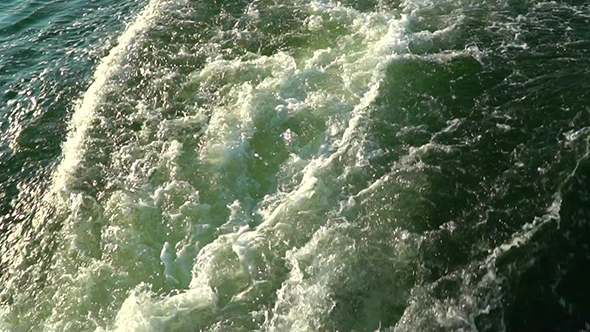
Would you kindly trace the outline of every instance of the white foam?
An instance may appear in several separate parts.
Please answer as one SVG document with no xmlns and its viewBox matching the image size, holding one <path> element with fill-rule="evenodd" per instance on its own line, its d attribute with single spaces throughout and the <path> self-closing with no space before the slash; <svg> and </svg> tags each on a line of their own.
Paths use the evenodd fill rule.
<svg viewBox="0 0 590 332">
<path fill-rule="evenodd" d="M 254 311 L 264 309 L 251 304 L 279 289 L 280 303 L 272 311 L 273 321 L 268 321 L 267 328 L 279 330 L 283 321 L 298 331 L 314 330 L 311 321 L 330 312 L 335 304 L 328 297 L 332 274 L 341 262 L 354 256 L 354 241 L 343 234 L 346 222 L 339 226 L 327 225 L 329 213 L 338 208 L 346 167 L 358 167 L 361 159 L 362 124 L 379 94 L 380 85 L 390 61 L 407 51 L 407 16 L 398 17 L 393 13 L 363 13 L 340 4 L 318 1 L 297 5 L 311 17 L 305 23 L 311 33 L 324 34 L 328 24 L 340 24 L 348 34 L 338 36 L 338 43 L 321 49 L 310 49 L 302 55 L 280 52 L 267 56 L 252 54 L 230 60 L 212 54 L 202 69 L 187 78 L 187 86 L 210 93 L 210 104 L 192 114 L 159 123 L 157 133 L 142 129 L 139 139 L 118 147 L 109 157 L 113 171 L 109 196 L 100 202 L 103 224 L 96 224 L 81 207 L 86 198 L 68 190 L 73 174 L 86 152 L 84 142 L 111 80 L 124 62 L 128 51 L 159 16 L 166 2 L 153 0 L 119 39 L 119 43 L 98 66 L 94 81 L 77 107 L 71 122 L 71 131 L 64 145 L 63 161 L 55 172 L 53 188 L 47 199 L 49 204 L 67 204 L 71 212 L 64 228 L 67 244 L 60 248 L 54 265 L 68 276 L 58 281 L 62 288 L 55 293 L 69 310 L 93 307 L 92 298 L 85 293 L 107 271 L 114 275 L 112 282 L 103 281 L 119 297 L 106 310 L 117 312 L 115 321 L 98 322 L 99 330 L 109 327 L 116 331 L 165 331 L 182 319 L 207 326 L 222 323 L 231 310 L 217 310 L 218 306 L 243 306 Z M 258 122 L 280 129 L 290 155 L 277 166 L 283 172 L 276 191 L 267 193 L 257 209 L 253 205 L 251 164 L 272 159 L 252 150 L 252 139 L 260 128 Z M 320 272 L 315 280 L 305 280 L 301 261 L 330 248 L 330 244 L 342 252 L 319 258 L 313 265 Z M 176 139 L 175 133 L 203 125 L 208 120 L 207 127 L 199 138 L 197 151 L 189 151 L 191 140 Z M 159 120 L 145 103 L 139 103 L 135 117 Z M 54 314 L 48 329 L 65 326 L 65 314 Z M 307 126 L 301 135 L 295 134 L 296 127 L 286 128 L 294 118 Z M 358 195 L 364 195 L 376 190 L 389 179 L 385 176 Z M 139 68 L 143 75 L 152 75 L 153 67 Z M 260 12 L 248 9 L 252 19 L 258 19 Z M 400 241 L 413 237 L 407 234 L 396 234 Z M 85 243 L 79 234 L 96 237 Z M 220 206 L 228 208 L 228 216 L 218 212 Z M 136 285 L 139 281 L 152 282 L 154 286 Z M 257 227 L 248 226 L 254 219 L 261 221 Z M 308 118 L 324 122 L 317 127 Z M 81 247 L 90 253 L 87 258 L 81 254 Z M 301 181 L 291 184 L 293 174 Z M 211 205 L 200 203 L 203 195 Z M 152 288 L 156 288 L 165 295 L 156 295 Z M 216 186 L 207 192 L 206 185 Z M 297 144 L 307 138 L 308 144 Z"/>
<path fill-rule="evenodd" d="M 84 153 L 84 143 L 87 130 L 95 118 L 97 108 L 103 100 L 106 92 L 105 88 L 114 74 L 118 72 L 129 51 L 136 39 L 141 37 L 142 32 L 148 29 L 160 12 L 163 2 L 162 0 L 151 0 L 134 21 L 128 26 L 126 30 L 118 39 L 118 43 L 98 65 L 94 74 L 94 80 L 76 107 L 69 125 L 69 134 L 63 146 L 63 158 L 53 177 L 52 195 L 67 192 L 67 187 L 72 173 L 76 168 Z"/>
<path fill-rule="evenodd" d="M 181 294 L 165 297 L 158 298 L 149 290 L 149 286 L 142 284 L 137 287 L 125 301 L 119 311 L 115 320 L 115 328 L 108 331 L 125 332 L 164 332 L 168 323 L 175 318 L 184 313 L 198 312 L 199 310 L 208 309 L 214 310 L 217 299 L 211 288 L 193 288 Z M 106 331 L 100 328 L 96 331 Z"/>
<path fill-rule="evenodd" d="M 173 267 L 176 254 L 169 242 L 165 242 L 163 246 L 160 254 L 160 258 L 164 265 L 165 266 L 164 273 L 167 279 L 171 281 L 175 284 L 179 284 L 179 281 L 173 276 L 171 272 Z"/>
</svg>

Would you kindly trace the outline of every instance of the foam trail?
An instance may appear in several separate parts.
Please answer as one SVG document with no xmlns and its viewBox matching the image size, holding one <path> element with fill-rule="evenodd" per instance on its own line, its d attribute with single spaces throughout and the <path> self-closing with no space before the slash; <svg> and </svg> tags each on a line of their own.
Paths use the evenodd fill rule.
<svg viewBox="0 0 590 332">
<path fill-rule="evenodd" d="M 226 60 L 212 57 L 203 68 L 189 77 L 194 86 L 214 87 L 222 84 L 218 98 L 222 100 L 212 113 L 201 142 L 199 160 L 213 175 L 228 174 L 237 181 L 226 184 L 235 200 L 231 207 L 239 220 L 250 214 L 246 189 L 252 178 L 246 162 L 252 153 L 256 159 L 253 136 L 262 131 L 262 120 L 269 116 L 269 124 L 280 133 L 292 118 L 304 116 L 328 118 L 328 129 L 319 127 L 313 144 L 300 147 L 299 154 L 280 162 L 283 168 L 301 172 L 301 182 L 283 191 L 271 188 L 261 205 L 266 206 L 257 214 L 261 222 L 254 228 L 237 220 L 238 229 L 220 236 L 202 248 L 193 265 L 193 277 L 187 290 L 163 298 L 151 299 L 149 290 L 137 289 L 137 295 L 130 296 L 117 314 L 114 330 L 182 330 L 186 328 L 223 331 L 226 323 L 239 318 L 232 326 L 231 330 L 278 329 L 289 324 L 265 325 L 259 315 L 267 298 L 272 298 L 285 280 L 283 257 L 292 246 L 303 246 L 313 237 L 318 225 L 325 223 L 325 212 L 335 205 L 333 191 L 342 188 L 339 165 L 353 163 L 363 122 L 371 105 L 378 95 L 379 86 L 389 62 L 405 48 L 404 34 L 407 21 L 386 13 L 363 13 L 340 4 L 328 4 L 312 1 L 298 6 L 319 24 L 321 17 L 329 17 L 347 29 L 341 46 L 309 50 L 303 57 L 280 52 L 267 56 L 251 55 L 247 58 Z M 321 242 L 337 232 L 330 227 L 316 235 L 317 241 Z M 168 257 L 169 250 L 162 250 L 161 261 L 172 267 L 172 255 Z M 162 308 L 175 318 L 160 320 L 159 316 Z M 229 199 L 222 192 L 215 196 L 217 201 Z M 326 307 L 318 305 L 316 314 L 325 313 Z M 183 299 L 194 297 L 195 301 L 185 306 Z M 298 307 L 284 321 L 296 318 Z M 207 197 L 207 191 L 201 190 L 200 197 Z M 154 320 L 147 327 L 140 323 Z M 323 100 L 335 100 L 334 106 Z M 142 316 L 134 315 L 134 311 L 142 311 Z M 293 289 L 285 285 L 284 293 Z M 237 216 L 242 208 L 244 217 Z M 189 312 L 197 310 L 201 316 Z M 332 173 L 331 166 L 339 169 Z"/>
<path fill-rule="evenodd" d="M 63 159 L 53 176 L 53 186 L 49 196 L 59 196 L 59 193 L 66 193 L 73 171 L 80 161 L 84 153 L 84 142 L 87 130 L 96 116 L 96 108 L 104 98 L 106 92 L 104 88 L 119 68 L 126 56 L 128 50 L 141 32 L 147 30 L 161 11 L 162 0 L 151 0 L 133 23 L 128 26 L 126 30 L 118 39 L 117 46 L 112 49 L 106 57 L 102 59 L 94 74 L 94 81 L 85 93 L 82 99 L 77 106 L 70 122 L 70 132 L 66 141 L 63 146 Z"/>
<path fill-rule="evenodd" d="M 50 321 L 42 323 L 38 322 L 43 316 L 39 303 L 43 303 L 45 294 L 32 300 L 25 293 L 38 286 L 30 281 L 45 278 L 59 264 L 54 261 L 67 260 L 54 243 L 73 238 L 76 236 L 58 231 L 65 225 L 64 229 L 69 230 L 68 224 L 78 224 L 73 215 L 80 214 L 88 203 L 96 207 L 96 202 L 71 188 L 75 178 L 75 174 L 87 151 L 87 135 L 98 115 L 98 109 L 109 91 L 109 84 L 121 68 L 130 50 L 145 31 L 149 29 L 161 13 L 165 0 L 151 0 L 117 40 L 117 44 L 100 62 L 95 71 L 93 81 L 75 107 L 74 113 L 69 123 L 69 132 L 62 149 L 62 160 L 53 173 L 51 187 L 43 196 L 38 206 L 32 213 L 32 229 L 23 223 L 13 232 L 8 240 L 10 244 L 10 251 L 4 253 L 3 262 L 6 266 L 4 277 L 3 290 L 15 303 L 14 308 L 5 307 L 1 313 L 0 326 L 12 326 L 12 322 L 17 321 L 18 325 L 28 330 L 40 323 L 48 330 L 52 329 Z M 61 274 L 60 279 L 49 282 L 44 291 L 51 295 L 52 288 L 64 280 L 75 281 L 85 279 L 87 271 L 79 271 L 78 275 Z M 25 307 L 37 305 L 35 309 L 28 312 L 26 318 L 18 314 L 21 305 Z M 94 264 L 88 270 L 105 268 L 100 264 Z M 83 221 L 89 225 L 96 221 L 91 218 Z M 86 228 L 85 224 L 77 227 Z M 88 244 L 89 248 L 95 244 Z"/>
</svg>

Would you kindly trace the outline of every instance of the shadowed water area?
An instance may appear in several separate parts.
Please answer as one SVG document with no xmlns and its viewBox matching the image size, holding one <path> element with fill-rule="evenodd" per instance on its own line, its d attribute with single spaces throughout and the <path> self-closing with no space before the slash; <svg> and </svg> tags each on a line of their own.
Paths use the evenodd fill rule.
<svg viewBox="0 0 590 332">
<path fill-rule="evenodd" d="M 140 0 L 136 1 L 14 0 L 0 4 L 0 331 L 512 331 L 587 331 L 590 323 L 590 224 L 590 6 L 583 1 L 409 0 L 348 1 L 306 0 Z"/>
</svg>

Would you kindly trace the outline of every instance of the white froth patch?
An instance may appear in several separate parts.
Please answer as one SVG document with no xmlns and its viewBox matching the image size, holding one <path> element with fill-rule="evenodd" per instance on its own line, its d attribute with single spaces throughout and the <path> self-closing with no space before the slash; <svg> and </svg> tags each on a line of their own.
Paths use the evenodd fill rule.
<svg viewBox="0 0 590 332">
<path fill-rule="evenodd" d="M 84 95 L 82 99 L 77 106 L 69 125 L 70 132 L 66 141 L 63 146 L 63 159 L 54 175 L 52 193 L 58 193 L 67 190 L 68 181 L 71 173 L 77 166 L 84 152 L 84 142 L 86 133 L 90 125 L 95 118 L 96 109 L 103 100 L 109 81 L 112 77 L 118 71 L 120 66 L 125 59 L 128 51 L 137 38 L 141 38 L 141 32 L 149 28 L 160 13 L 162 4 L 162 0 L 152 0 L 132 24 L 128 26 L 126 31 L 119 37 L 117 46 L 112 49 L 106 57 L 102 59 L 94 74 L 94 81 Z"/>
<path fill-rule="evenodd" d="M 179 315 L 184 313 L 188 314 L 206 309 L 214 312 L 217 299 L 213 291 L 209 287 L 195 288 L 191 289 L 181 294 L 164 297 L 157 297 L 150 291 L 147 285 L 142 284 L 138 286 L 124 302 L 116 318 L 114 331 L 119 332 L 156 332 L 165 331 L 168 323 Z"/>
<path fill-rule="evenodd" d="M 327 228 L 313 235 L 316 230 L 327 218 L 322 211 L 329 210 L 333 205 L 332 191 L 324 182 L 325 177 L 334 182 L 327 169 L 337 163 L 356 143 L 358 127 L 367 109 L 378 96 L 379 84 L 389 61 L 394 58 L 396 52 L 406 50 L 401 37 L 406 23 L 381 14 L 362 14 L 345 7 L 313 2 L 311 7 L 315 14 L 328 14 L 332 19 L 351 26 L 352 35 L 342 37 L 342 47 L 313 51 L 306 61 L 300 62 L 283 53 L 246 61 L 211 61 L 196 79 L 211 84 L 219 84 L 220 101 L 212 115 L 203 145 L 203 160 L 216 167 L 238 162 L 246 156 L 250 138 L 256 129 L 252 123 L 265 112 L 276 112 L 273 124 L 278 125 L 293 116 L 307 112 L 328 117 L 345 115 L 349 121 L 332 121 L 328 127 L 329 135 L 338 138 L 325 141 L 317 151 L 312 151 L 312 158 L 303 158 L 295 153 L 282 165 L 286 168 L 301 169 L 302 179 L 290 192 L 270 195 L 265 199 L 268 209 L 261 210 L 262 223 L 255 229 L 245 226 L 232 234 L 223 235 L 203 249 L 197 258 L 191 288 L 218 283 L 222 281 L 247 282 L 241 286 L 245 291 L 234 296 L 232 301 L 245 301 L 254 288 L 270 276 L 277 267 L 268 264 L 288 253 L 289 244 L 311 238 L 334 239 L 333 229 Z M 293 262 L 289 282 L 294 285 L 280 289 L 280 297 L 302 306 L 286 312 L 278 307 L 274 309 L 274 322 L 288 321 L 292 331 L 312 331 L 311 318 L 329 311 L 333 305 L 327 297 L 325 285 L 329 284 L 333 269 L 329 268 L 318 279 L 305 285 L 305 293 L 296 292 L 304 286 L 296 286 L 299 275 Z M 288 129 L 280 135 L 287 144 L 298 138 L 292 130 Z M 307 23 L 315 26 L 323 23 L 316 16 Z M 319 252 L 316 242 L 305 245 Z M 338 266 L 338 257 L 334 256 L 330 261 Z"/>
<path fill-rule="evenodd" d="M 118 273 L 127 283 L 152 282 L 165 290 L 184 288 L 164 296 L 156 296 L 148 286 L 140 285 L 120 299 L 123 303 L 111 325 L 115 331 L 168 331 L 180 316 L 187 317 L 203 312 L 216 317 L 211 323 L 220 322 L 224 313 L 217 310 L 220 294 L 228 297 L 224 303 L 248 304 L 257 300 L 266 284 L 272 284 L 282 272 L 284 258 L 289 262 L 290 274 L 279 292 L 280 302 L 274 310 L 276 326 L 288 321 L 294 332 L 314 330 L 313 320 L 330 311 L 334 304 L 327 296 L 333 272 L 338 269 L 341 261 L 352 255 L 352 242 L 332 226 L 325 226 L 328 212 L 338 204 L 337 192 L 345 185 L 339 171 L 331 171 L 339 166 L 358 167 L 355 160 L 362 122 L 369 108 L 378 96 L 380 84 L 387 66 L 397 53 L 407 51 L 407 41 L 403 37 L 408 20 L 385 13 L 361 13 L 337 3 L 312 2 L 304 8 L 312 15 L 305 23 L 311 32 L 321 33 L 328 20 L 343 26 L 351 33 L 339 37 L 339 45 L 311 51 L 298 58 L 283 51 L 271 56 L 246 55 L 243 59 L 227 60 L 217 57 L 209 59 L 202 70 L 189 78 L 194 85 L 211 92 L 213 101 L 209 111 L 177 119 L 161 121 L 153 142 L 128 143 L 110 156 L 114 165 L 121 169 L 114 188 L 103 208 L 106 225 L 102 225 L 92 243 L 101 245 L 101 260 L 110 267 L 121 267 Z M 127 51 L 159 15 L 161 3 L 153 0 L 119 40 L 119 44 L 100 64 L 95 75 L 95 81 L 84 96 L 72 119 L 72 131 L 64 147 L 64 160 L 55 174 L 53 193 L 67 192 L 70 177 L 84 153 L 84 140 L 110 80 L 124 59 Z M 250 178 L 248 163 L 253 157 L 263 159 L 250 149 L 251 139 L 257 130 L 257 120 L 270 116 L 272 128 L 282 128 L 279 135 L 289 147 L 290 156 L 280 165 L 286 177 L 280 181 L 277 192 L 268 194 L 263 200 L 260 211 L 247 207 Z M 193 167 L 211 177 L 230 177 L 229 184 L 217 182 L 221 189 L 216 199 L 229 205 L 229 220 L 213 220 L 210 205 L 200 203 L 198 181 L 185 179 L 181 161 L 187 147 L 173 136 L 175 132 L 207 126 L 200 140 Z M 304 138 L 286 125 L 288 121 L 298 116 L 325 119 L 325 125 L 306 146 L 294 147 Z M 300 262 L 320 252 L 334 252 L 331 256 L 318 256 L 315 267 L 318 272 L 314 280 L 304 280 Z M 92 253 L 96 248 L 85 247 L 84 237 L 70 238 L 68 255 L 82 249 Z M 219 224 L 217 238 L 201 249 L 200 236 Z M 93 220 L 74 213 L 68 221 L 72 225 L 93 227 Z M 134 117 L 150 119 L 153 111 L 141 102 Z M 64 288 L 58 295 L 70 299 L 86 289 L 77 283 L 75 292 Z M 255 228 L 249 226 L 253 209 L 262 222 Z M 298 183 L 283 185 L 291 174 L 301 179 Z M 151 188 L 148 178 L 162 176 L 161 182 Z M 385 179 L 374 183 L 367 191 L 375 190 Z M 80 233 L 86 236 L 96 235 L 82 227 Z M 82 206 L 84 200 L 73 197 L 72 201 Z M 142 74 L 150 76 L 149 69 L 141 68 Z M 285 304 L 293 304 L 293 309 L 285 309 Z M 259 13 L 252 10 L 251 14 L 255 19 Z M 65 254 L 62 264 L 69 264 Z"/>
</svg>

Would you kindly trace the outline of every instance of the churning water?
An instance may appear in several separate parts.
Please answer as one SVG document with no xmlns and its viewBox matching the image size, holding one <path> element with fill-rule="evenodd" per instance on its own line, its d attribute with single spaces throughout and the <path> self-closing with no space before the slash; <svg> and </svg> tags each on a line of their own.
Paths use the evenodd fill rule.
<svg viewBox="0 0 590 332">
<path fill-rule="evenodd" d="M 0 213 L 0 331 L 583 331 L 590 322 L 590 48 L 590 5 L 584 1 L 480 0 L 142 0 L 11 0 L 0 4 Z"/>
</svg>

